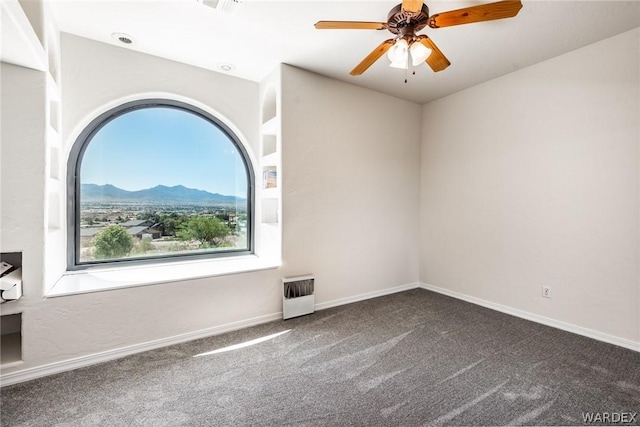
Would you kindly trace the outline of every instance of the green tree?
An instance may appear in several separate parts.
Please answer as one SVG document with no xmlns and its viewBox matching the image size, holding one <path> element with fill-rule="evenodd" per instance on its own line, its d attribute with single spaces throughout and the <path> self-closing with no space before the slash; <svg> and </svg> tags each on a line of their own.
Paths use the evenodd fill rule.
<svg viewBox="0 0 640 427">
<path fill-rule="evenodd" d="M 95 249 L 95 257 L 101 259 L 122 257 L 129 254 L 134 245 L 133 239 L 124 227 L 116 225 L 110 225 L 103 230 L 96 234 L 94 239 Z"/>
<path fill-rule="evenodd" d="M 175 235 L 177 230 L 179 230 L 184 222 L 184 218 L 177 218 L 170 216 L 163 216 L 160 222 L 164 225 L 164 234 L 169 236 Z"/>
<path fill-rule="evenodd" d="M 226 224 L 216 217 L 195 216 L 190 218 L 188 222 L 177 232 L 177 236 L 183 240 L 190 240 L 192 239 L 200 241 L 202 246 L 210 246 L 217 247 L 223 245 L 225 238 L 232 232 Z"/>
</svg>

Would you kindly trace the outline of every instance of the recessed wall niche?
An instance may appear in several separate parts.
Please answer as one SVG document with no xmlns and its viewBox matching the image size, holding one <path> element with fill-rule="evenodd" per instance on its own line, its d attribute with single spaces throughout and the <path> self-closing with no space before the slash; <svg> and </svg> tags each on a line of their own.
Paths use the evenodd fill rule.
<svg viewBox="0 0 640 427">
<path fill-rule="evenodd" d="M 5 367 L 22 361 L 22 313 L 13 313 L 0 315 L 0 366 Z M 8 252 L 0 254 L 0 261 L 8 263 L 13 266 L 9 272 L 14 270 L 19 267 L 22 267 L 22 252 Z M 16 304 L 16 302 L 11 301 L 2 304 L 2 311 L 11 310 L 12 304 Z"/>
<path fill-rule="evenodd" d="M 3 349 L 0 353 L 0 366 L 4 366 L 16 363 L 22 361 L 22 332 L 22 313 L 16 313 L 18 314 L 5 315 L 0 317 L 0 347 Z"/>
</svg>

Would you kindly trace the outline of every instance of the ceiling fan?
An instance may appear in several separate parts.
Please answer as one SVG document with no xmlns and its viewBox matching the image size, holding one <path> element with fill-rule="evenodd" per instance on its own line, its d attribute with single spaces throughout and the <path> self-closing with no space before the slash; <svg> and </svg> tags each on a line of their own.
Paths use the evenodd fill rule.
<svg viewBox="0 0 640 427">
<path fill-rule="evenodd" d="M 395 37 L 384 41 L 349 73 L 354 76 L 362 74 L 387 51 L 392 67 L 408 69 L 409 54 L 415 67 L 425 61 L 434 72 L 442 71 L 449 66 L 450 62 L 427 35 L 415 34 L 427 26 L 431 28 L 438 28 L 515 17 L 522 7 L 521 0 L 505 0 L 493 3 L 479 5 L 440 13 L 429 16 L 429 10 L 422 0 L 404 0 L 398 5 L 389 11 L 387 22 L 343 21 L 320 21 L 315 24 L 315 29 L 368 29 L 381 30 L 385 29 L 393 33 Z"/>
</svg>

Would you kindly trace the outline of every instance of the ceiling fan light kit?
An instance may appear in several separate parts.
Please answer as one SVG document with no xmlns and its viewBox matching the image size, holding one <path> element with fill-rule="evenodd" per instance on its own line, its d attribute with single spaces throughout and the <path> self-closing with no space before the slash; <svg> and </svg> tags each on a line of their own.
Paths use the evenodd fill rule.
<svg viewBox="0 0 640 427">
<path fill-rule="evenodd" d="M 409 55 L 413 66 L 417 66 L 424 62 L 436 73 L 447 68 L 451 63 L 427 35 L 415 34 L 427 26 L 434 29 L 445 27 L 515 17 L 522 7 L 521 0 L 507 0 L 439 13 L 430 16 L 428 7 L 420 0 L 403 0 L 403 2 L 392 9 L 388 15 L 387 22 L 339 21 L 320 21 L 315 24 L 316 29 L 364 29 L 387 30 L 394 34 L 394 38 L 386 40 L 377 47 L 349 73 L 354 76 L 362 74 L 374 63 L 386 53 L 391 62 L 390 66 L 395 68 L 408 69 Z"/>
<path fill-rule="evenodd" d="M 390 67 L 397 68 L 406 69 L 408 65 L 408 42 L 404 39 L 400 39 L 390 48 L 387 54 L 388 57 L 391 62 Z"/>
<path fill-rule="evenodd" d="M 413 66 L 417 66 L 424 62 L 431 53 L 431 49 L 418 42 L 417 40 L 410 40 L 410 45 L 406 38 L 399 38 L 389 50 L 387 54 L 388 57 L 391 62 L 390 67 L 404 69 L 408 69 L 409 57 L 411 57 Z"/>
<path fill-rule="evenodd" d="M 413 42 L 409 49 L 412 59 L 412 65 L 417 66 L 426 61 L 426 59 L 431 55 L 431 49 L 418 42 Z"/>
</svg>

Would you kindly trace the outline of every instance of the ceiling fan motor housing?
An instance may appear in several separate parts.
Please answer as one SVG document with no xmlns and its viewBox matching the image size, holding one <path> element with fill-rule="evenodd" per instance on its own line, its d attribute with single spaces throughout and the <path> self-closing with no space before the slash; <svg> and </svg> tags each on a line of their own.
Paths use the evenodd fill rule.
<svg viewBox="0 0 640 427">
<path fill-rule="evenodd" d="M 401 3 L 389 11 L 387 23 L 388 27 L 387 29 L 394 34 L 401 35 L 412 34 L 422 29 L 427 25 L 429 17 L 429 10 L 425 3 L 419 12 L 411 12 L 403 10 Z"/>
</svg>

